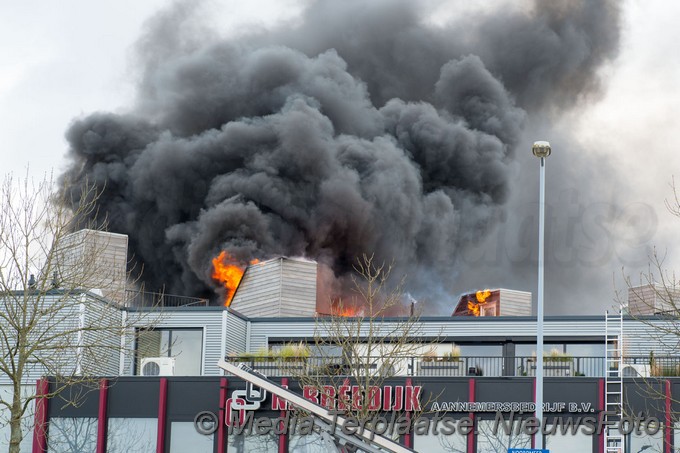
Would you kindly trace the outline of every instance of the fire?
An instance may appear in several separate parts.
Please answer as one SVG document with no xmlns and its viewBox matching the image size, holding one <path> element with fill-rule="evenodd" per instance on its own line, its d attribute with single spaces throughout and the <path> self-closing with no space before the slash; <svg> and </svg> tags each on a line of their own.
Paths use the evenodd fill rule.
<svg viewBox="0 0 680 453">
<path fill-rule="evenodd" d="M 339 300 L 336 300 L 332 302 L 331 308 L 332 314 L 336 316 L 347 317 L 359 317 L 364 316 L 364 308 L 349 304 L 345 304 Z"/>
<path fill-rule="evenodd" d="M 467 307 L 469 312 L 474 316 L 480 316 L 480 306 L 486 303 L 491 294 L 491 291 L 487 289 L 482 291 L 477 291 L 475 295 L 476 301 L 470 300 L 467 303 Z"/>
<path fill-rule="evenodd" d="M 240 266 L 237 260 L 226 251 L 222 251 L 218 256 L 212 259 L 213 271 L 211 277 L 218 282 L 223 285 L 226 291 L 225 302 L 225 306 L 230 306 L 232 299 L 244 273 L 244 267 Z M 257 264 L 260 260 L 254 259 L 249 264 Z"/>
</svg>

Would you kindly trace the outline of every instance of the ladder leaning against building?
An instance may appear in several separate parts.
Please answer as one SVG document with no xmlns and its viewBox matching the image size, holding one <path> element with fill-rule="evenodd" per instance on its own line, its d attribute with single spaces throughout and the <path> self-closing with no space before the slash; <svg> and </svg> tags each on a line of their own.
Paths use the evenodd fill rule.
<svg viewBox="0 0 680 453">
<path fill-rule="evenodd" d="M 617 428 L 623 413 L 623 387 L 622 376 L 623 354 L 623 309 L 621 305 L 614 313 L 605 312 L 605 387 L 604 398 L 605 422 L 604 443 L 605 453 L 623 453 L 625 449 L 625 438 Z"/>
</svg>

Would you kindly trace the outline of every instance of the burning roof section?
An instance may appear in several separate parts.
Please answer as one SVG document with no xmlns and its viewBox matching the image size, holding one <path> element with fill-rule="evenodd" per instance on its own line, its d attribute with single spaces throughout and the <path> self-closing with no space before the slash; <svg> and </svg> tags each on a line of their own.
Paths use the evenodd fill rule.
<svg viewBox="0 0 680 453">
<path fill-rule="evenodd" d="M 460 298 L 451 316 L 497 317 L 500 316 L 531 316 L 531 293 L 522 291 L 503 289 L 485 289 L 463 294 Z"/>
<path fill-rule="evenodd" d="M 317 311 L 317 262 L 302 258 L 277 257 L 269 260 L 253 263 L 246 267 L 232 293 L 229 305 L 246 316 L 260 317 L 302 316 L 307 317 L 315 316 Z"/>
</svg>

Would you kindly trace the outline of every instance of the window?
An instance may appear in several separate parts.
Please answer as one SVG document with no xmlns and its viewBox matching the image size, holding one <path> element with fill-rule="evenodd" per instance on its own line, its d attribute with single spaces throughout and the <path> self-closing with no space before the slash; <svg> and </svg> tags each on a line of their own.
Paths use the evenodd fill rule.
<svg viewBox="0 0 680 453">
<path fill-rule="evenodd" d="M 329 450 L 322 438 L 318 433 L 314 432 L 313 434 L 304 435 L 292 434 L 289 439 L 288 453 L 325 453 Z"/>
<path fill-rule="evenodd" d="M 536 343 L 532 344 L 516 344 L 515 349 L 515 355 L 518 357 L 536 357 Z M 565 344 L 544 344 L 544 349 L 543 347 L 544 354 L 548 354 L 555 350 L 561 353 L 565 352 Z"/>
<path fill-rule="evenodd" d="M 158 422 L 156 418 L 119 418 L 117 417 L 108 419 L 107 448 L 107 453 L 155 453 L 157 440 L 157 426 Z"/>
<path fill-rule="evenodd" d="M 141 363 L 143 358 L 160 357 L 175 357 L 175 375 L 183 376 L 196 376 L 201 374 L 203 329 L 156 329 L 154 330 L 142 330 L 138 331 L 136 368 L 137 374 L 141 374 Z"/>
<path fill-rule="evenodd" d="M 493 316 L 497 316 L 497 303 L 491 303 L 483 305 L 482 304 L 480 311 L 480 316 L 485 317 Z"/>
<path fill-rule="evenodd" d="M 497 426 L 495 420 L 479 420 L 477 439 L 477 453 L 506 453 L 510 448 L 521 449 L 527 449 L 531 447 L 531 437 L 518 427 L 520 420 L 515 420 L 509 434 L 503 429 Z"/>
<path fill-rule="evenodd" d="M 655 434 L 651 435 L 646 434 L 643 429 L 641 435 L 636 434 L 635 431 L 625 436 L 625 451 L 622 453 L 642 453 L 640 452 L 650 453 L 663 452 L 663 431 L 662 427 L 657 427 L 660 429 Z M 617 433 L 618 433 L 618 430 L 613 430 Z"/>
<path fill-rule="evenodd" d="M 546 428 L 546 432 L 552 433 L 544 436 L 544 444 L 546 449 L 553 453 L 589 452 L 593 450 L 593 435 L 583 434 L 582 427 L 577 427 L 575 431 L 571 429 L 564 428 L 564 425 L 553 426 L 551 423 Z"/>
<path fill-rule="evenodd" d="M 563 371 L 554 371 L 556 376 L 574 375 L 579 376 L 604 376 L 604 344 L 586 343 L 551 343 L 549 344 L 544 344 L 544 355 L 557 353 L 565 356 L 569 356 L 573 358 L 568 370 L 564 370 L 566 363 L 562 364 Z M 517 344 L 515 347 L 516 363 L 521 372 L 526 372 L 531 375 L 532 370 L 526 360 L 536 356 L 536 344 Z"/>
<path fill-rule="evenodd" d="M 49 422 L 48 435 L 48 453 L 90 453 L 96 451 L 97 433 L 97 418 L 52 417 Z"/>
<path fill-rule="evenodd" d="M 170 453 L 184 453 L 188 452 L 197 453 L 213 453 L 214 434 L 208 435 L 201 434 L 197 432 L 193 422 L 172 422 L 170 428 Z"/>
<path fill-rule="evenodd" d="M 327 445 L 319 433 L 313 432 L 314 433 L 301 435 L 302 434 L 291 434 L 289 438 L 288 453 L 329 453 L 328 447 Z M 373 447 L 379 451 L 387 451 L 374 445 Z M 361 453 L 366 450 L 358 449 L 356 453 Z M 398 435 L 394 440 L 398 442 Z M 429 450 L 432 451 L 439 451 L 437 450 Z"/>
<path fill-rule="evenodd" d="M 460 433 L 460 429 L 456 421 L 455 432 L 444 434 L 440 431 L 445 428 L 442 424 L 438 424 L 438 434 L 434 434 L 434 425 L 428 425 L 427 434 L 422 434 L 414 433 L 414 447 L 415 451 L 430 452 L 455 453 L 467 453 L 467 436 Z M 453 428 L 449 427 L 445 429 L 451 430 Z"/>
<path fill-rule="evenodd" d="M 232 434 L 228 436 L 228 446 L 227 451 L 230 453 L 278 453 L 279 449 L 278 444 L 279 436 L 272 433 L 271 434 L 263 435 L 254 434 L 250 435 L 242 434 Z"/>
<path fill-rule="evenodd" d="M 605 356 L 605 348 L 604 343 L 577 343 L 573 344 L 566 344 L 566 352 L 574 356 L 585 357 L 597 357 L 599 358 Z"/>
<path fill-rule="evenodd" d="M 473 357 L 502 357 L 502 353 L 503 349 L 502 345 L 498 344 L 478 344 L 474 345 L 464 344 L 457 345 L 460 349 L 462 356 Z"/>
</svg>

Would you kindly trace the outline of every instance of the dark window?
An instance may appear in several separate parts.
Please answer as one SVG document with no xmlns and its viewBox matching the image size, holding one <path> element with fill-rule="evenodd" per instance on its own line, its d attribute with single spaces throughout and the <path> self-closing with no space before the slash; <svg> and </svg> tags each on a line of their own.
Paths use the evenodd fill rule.
<svg viewBox="0 0 680 453">
<path fill-rule="evenodd" d="M 174 375 L 194 376 L 201 375 L 203 329 L 155 329 L 153 330 L 139 330 L 137 339 L 136 360 L 136 374 L 142 374 L 142 362 L 149 358 L 174 358 Z M 160 374 L 168 374 L 160 370 Z"/>
</svg>

